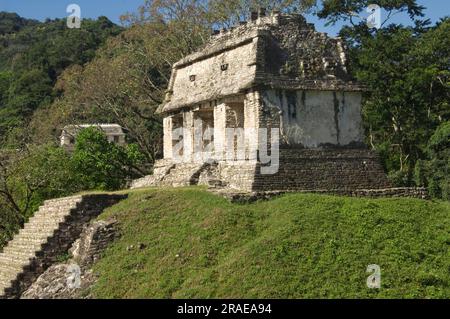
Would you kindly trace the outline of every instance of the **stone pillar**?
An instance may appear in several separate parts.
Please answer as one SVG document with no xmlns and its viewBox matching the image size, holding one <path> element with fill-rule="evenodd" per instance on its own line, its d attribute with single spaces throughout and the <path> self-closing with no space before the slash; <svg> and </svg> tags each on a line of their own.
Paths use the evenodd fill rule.
<svg viewBox="0 0 450 319">
<path fill-rule="evenodd" d="M 260 101 L 260 97 L 258 92 L 251 92 L 246 95 L 244 102 L 244 121 L 246 150 L 248 160 L 257 160 L 258 140 L 259 119 Z"/>
<path fill-rule="evenodd" d="M 185 162 L 192 162 L 193 160 L 193 156 L 194 140 L 193 142 L 194 134 L 194 120 L 193 111 L 186 111 L 188 112 L 184 112 L 183 121 L 184 135 L 183 133 L 184 149 L 184 158 Z"/>
<path fill-rule="evenodd" d="M 227 103 L 226 112 L 226 141 L 227 159 L 234 161 L 241 161 L 246 159 L 245 135 L 244 128 L 245 124 L 244 103 L 240 102 L 231 101 Z"/>
<path fill-rule="evenodd" d="M 200 112 L 194 112 L 193 115 L 193 161 L 199 163 L 201 163 L 203 158 L 202 155 L 203 149 L 202 144 L 203 131 L 203 127 L 205 124 L 202 119 L 199 113 Z"/>
<path fill-rule="evenodd" d="M 227 104 L 223 103 L 218 105 L 214 108 L 214 147 L 215 153 L 214 158 L 217 160 L 221 160 L 225 159 L 226 151 L 226 105 Z"/>
<path fill-rule="evenodd" d="M 172 159 L 173 157 L 172 133 L 173 127 L 173 120 L 171 116 L 163 118 L 163 134 L 164 132 L 163 139 L 163 145 L 164 159 Z"/>
</svg>

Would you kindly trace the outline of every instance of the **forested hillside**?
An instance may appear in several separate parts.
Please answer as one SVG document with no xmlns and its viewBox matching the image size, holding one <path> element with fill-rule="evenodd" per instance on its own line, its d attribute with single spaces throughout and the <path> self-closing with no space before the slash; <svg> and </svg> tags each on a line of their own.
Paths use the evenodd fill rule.
<svg viewBox="0 0 450 319">
<path fill-rule="evenodd" d="M 36 110 L 51 103 L 61 93 L 53 88 L 59 75 L 70 66 L 77 65 L 81 66 L 93 59 L 96 51 L 106 40 L 110 36 L 117 35 L 122 29 L 103 16 L 96 20 L 85 20 L 81 29 L 68 29 L 65 19 L 50 20 L 43 22 L 25 19 L 11 13 L 0 12 L 0 135 L 3 141 L 14 128 L 23 128 Z"/>
<path fill-rule="evenodd" d="M 32 26 L 40 23 L 37 20 L 27 19 L 21 17 L 15 13 L 4 12 L 0 12 L 0 35 L 3 36 L 7 34 L 16 33 L 22 29 L 27 26 Z"/>
</svg>

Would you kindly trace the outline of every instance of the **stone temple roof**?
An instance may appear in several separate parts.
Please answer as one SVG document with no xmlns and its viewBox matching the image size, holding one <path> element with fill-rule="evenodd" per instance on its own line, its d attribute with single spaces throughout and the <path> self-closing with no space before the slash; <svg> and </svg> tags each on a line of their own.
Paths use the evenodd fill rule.
<svg viewBox="0 0 450 319">
<path fill-rule="evenodd" d="M 63 134 L 75 135 L 76 134 L 81 130 L 87 128 L 93 127 L 98 128 L 101 130 L 106 134 L 123 135 L 125 135 L 121 126 L 117 124 L 81 124 L 77 125 L 68 125 L 63 128 Z"/>
<path fill-rule="evenodd" d="M 230 30 L 223 30 L 214 34 L 209 41 L 198 51 L 186 57 L 174 64 L 166 98 L 161 108 L 161 112 L 168 112 L 225 97 L 239 94 L 250 88 L 260 88 L 300 90 L 362 91 L 363 87 L 352 81 L 347 71 L 345 49 L 341 39 L 328 37 L 325 33 L 315 31 L 314 25 L 307 22 L 305 18 L 298 14 L 281 14 L 277 12 L 266 15 L 262 9 L 258 15 L 252 14 L 252 20 Z"/>
</svg>

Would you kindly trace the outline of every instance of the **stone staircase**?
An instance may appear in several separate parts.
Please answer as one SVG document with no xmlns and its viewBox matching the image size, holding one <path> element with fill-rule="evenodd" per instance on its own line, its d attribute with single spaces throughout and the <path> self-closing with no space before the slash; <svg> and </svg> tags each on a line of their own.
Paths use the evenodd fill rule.
<svg viewBox="0 0 450 319">
<path fill-rule="evenodd" d="M 36 278 L 65 254 L 73 243 L 79 236 L 85 224 L 98 215 L 107 207 L 111 206 L 126 197 L 126 195 L 94 194 L 90 195 L 83 195 L 45 201 L 44 203 L 34 215 L 4 248 L 0 255 L 0 298 L 16 298 L 34 282 Z"/>
<path fill-rule="evenodd" d="M 153 168 L 153 174 L 144 177 L 136 180 L 132 181 L 130 188 L 134 189 L 146 187 L 159 186 L 162 180 L 176 165 L 166 160 L 157 160 Z"/>
<path fill-rule="evenodd" d="M 166 186 L 177 187 L 195 185 L 208 185 L 213 184 L 215 185 L 222 182 L 218 178 L 217 163 L 180 163 L 176 164 L 160 161 L 156 163 L 154 170 L 154 174 L 134 181 L 131 186 L 132 189 L 155 186 Z"/>
<path fill-rule="evenodd" d="M 199 172 L 202 168 L 204 164 L 194 163 L 183 163 L 181 164 L 176 164 L 160 182 L 160 186 L 172 186 L 176 187 L 193 185 L 197 185 L 199 177 Z"/>
</svg>

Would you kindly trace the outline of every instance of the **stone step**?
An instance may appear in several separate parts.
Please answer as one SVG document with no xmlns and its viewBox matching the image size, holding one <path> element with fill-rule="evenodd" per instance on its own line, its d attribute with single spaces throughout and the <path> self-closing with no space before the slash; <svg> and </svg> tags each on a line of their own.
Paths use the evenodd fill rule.
<svg viewBox="0 0 450 319">
<path fill-rule="evenodd" d="M 37 213 L 50 212 L 55 212 L 64 211 L 77 208 L 77 205 L 75 204 L 71 204 L 69 205 L 51 206 L 42 206 L 38 209 Z"/>
<path fill-rule="evenodd" d="M 31 245 L 25 246 L 26 245 L 20 246 L 11 245 L 11 246 L 6 247 L 3 252 L 3 254 L 8 255 L 16 255 L 23 254 L 32 254 L 34 255 L 39 248 L 40 250 L 40 246 L 35 245 Z"/>
<path fill-rule="evenodd" d="M 29 263 L 27 261 L 15 259 L 8 255 L 0 254 L 0 272 L 3 268 L 13 267 L 17 268 L 18 267 L 20 268 L 25 266 L 25 265 Z"/>
<path fill-rule="evenodd" d="M 67 215 L 65 216 L 57 216 L 49 218 L 45 217 L 43 217 L 37 218 L 25 224 L 24 227 L 35 225 L 43 225 L 55 223 L 60 223 L 64 221 L 68 216 Z"/>
<path fill-rule="evenodd" d="M 30 260 L 30 257 L 14 256 L 9 255 L 5 255 L 1 254 L 0 257 L 0 264 L 6 264 L 11 263 L 23 265 L 24 267 L 29 264 Z"/>
<path fill-rule="evenodd" d="M 1 264 L 9 265 L 12 267 L 24 267 L 29 265 L 31 260 L 36 257 L 34 253 L 27 253 L 17 252 L 13 254 L 7 254 L 3 256 L 0 257 L 0 260 Z"/>
<path fill-rule="evenodd" d="M 42 245 L 30 245 L 28 246 L 14 246 L 7 249 L 6 248 L 4 252 L 5 256 L 12 256 L 21 257 L 27 255 L 32 255 L 34 256 L 42 249 Z"/>
<path fill-rule="evenodd" d="M 30 225 L 20 230 L 17 236 L 24 235 L 40 234 L 49 233 L 53 233 L 55 228 L 60 227 L 58 226 L 62 223 L 52 223 L 54 224 L 49 224 L 41 226 L 39 225 Z"/>
<path fill-rule="evenodd" d="M 28 227 L 39 226 L 47 227 L 51 227 L 53 225 L 57 225 L 65 221 L 67 216 L 60 216 L 62 217 L 54 218 L 47 218 L 37 219 L 24 225 L 24 229 Z"/>
<path fill-rule="evenodd" d="M 17 241 L 32 242 L 39 241 L 43 241 L 41 240 L 47 241 L 49 237 L 53 237 L 55 232 L 53 229 L 51 232 L 49 231 L 38 233 L 29 233 L 23 232 L 17 235 L 16 236 L 13 240 L 13 242 Z"/>
<path fill-rule="evenodd" d="M 11 245 L 11 246 L 6 247 L 3 252 L 5 254 L 13 255 L 18 256 L 27 254 L 28 255 L 35 255 L 35 254 L 38 250 L 41 247 L 32 245 L 26 246 L 15 246 Z"/>
<path fill-rule="evenodd" d="M 72 213 L 72 209 L 64 209 L 66 210 L 48 212 L 40 211 L 41 212 L 36 212 L 34 216 L 29 219 L 28 221 L 30 221 L 43 218 L 55 218 L 63 216 L 69 215 Z"/>
<path fill-rule="evenodd" d="M 5 247 L 3 248 L 20 247 L 29 247 L 31 246 L 40 248 L 45 242 L 46 244 L 47 240 L 42 239 L 38 239 L 36 240 L 20 240 L 12 241 Z"/>
<path fill-rule="evenodd" d="M 2 284 L 0 281 L 0 296 L 2 296 L 6 294 L 6 292 L 4 288 L 6 287 L 2 286 Z M 7 287 L 9 288 L 9 284 Z"/>
<path fill-rule="evenodd" d="M 31 220 L 30 220 L 23 226 L 26 227 L 27 225 L 38 224 L 42 224 L 56 222 L 61 222 L 63 221 L 70 216 L 72 215 L 68 213 L 66 214 L 55 215 L 49 216 L 37 216 Z"/>
<path fill-rule="evenodd" d="M 72 211 L 73 210 L 66 209 L 68 210 L 64 210 L 56 212 L 39 212 L 29 219 L 28 222 L 41 219 L 46 219 L 59 218 L 59 217 L 71 215 Z"/>
<path fill-rule="evenodd" d="M 7 276 L 9 277 L 1 277 L 1 274 L 0 276 L 0 295 L 1 295 L 5 288 L 10 288 L 12 284 L 12 283 L 16 278 L 15 276 L 14 278 Z"/>
<path fill-rule="evenodd" d="M 72 211 L 73 210 L 68 208 L 63 210 L 57 211 L 39 211 L 34 214 L 28 221 L 29 221 L 42 218 L 51 218 L 58 217 L 71 214 Z"/>
<path fill-rule="evenodd" d="M 3 260 L 0 264 L 0 266 L 1 264 L 0 275 L 5 276 L 9 274 L 13 274 L 23 270 L 24 264 L 22 263 L 17 262 L 5 263 Z"/>
<path fill-rule="evenodd" d="M 63 198 L 54 199 L 46 200 L 44 201 L 44 205 L 51 205 L 61 203 L 69 203 L 78 202 L 82 200 L 82 195 L 76 195 L 78 196 L 74 196 Z"/>
<path fill-rule="evenodd" d="M 54 231 L 50 232 L 51 231 L 42 232 L 38 233 L 38 232 L 33 233 L 31 232 L 25 232 L 25 231 L 15 236 L 15 238 L 9 243 L 13 243 L 18 241 L 29 242 L 34 242 L 46 240 L 54 235 Z"/>
<path fill-rule="evenodd" d="M 27 225 L 23 230 L 29 233 L 29 232 L 33 231 L 34 232 L 40 232 L 44 229 L 48 230 L 53 229 L 55 229 L 61 226 L 61 224 L 65 221 L 56 221 L 52 222 L 48 222 L 34 223 L 30 225 Z M 22 232 L 18 231 L 20 232 L 18 233 L 24 233 Z"/>
<path fill-rule="evenodd" d="M 42 210 L 35 213 L 29 220 L 33 220 L 36 218 L 41 218 L 43 217 L 48 218 L 55 217 L 63 215 L 70 214 L 72 210 L 72 208 L 65 208 L 67 209 L 55 210 Z"/>
<path fill-rule="evenodd" d="M 77 208 L 75 205 L 74 206 L 70 206 L 58 208 L 52 207 L 45 207 L 38 210 L 34 215 L 35 216 L 41 216 L 58 214 L 62 213 L 69 212 L 72 210 Z"/>
<path fill-rule="evenodd" d="M 62 226 L 63 222 L 59 222 L 55 223 L 46 223 L 31 225 L 28 226 L 21 231 L 19 231 L 19 234 L 23 234 L 40 233 L 45 230 L 48 231 L 53 230 Z"/>
<path fill-rule="evenodd" d="M 0 265 L 0 274 L 3 273 L 5 273 L 9 271 L 15 271 L 13 272 L 18 273 L 22 271 L 23 271 L 23 266 L 19 264 L 6 264 L 4 263 Z"/>
<path fill-rule="evenodd" d="M 2 280 L 4 279 L 0 279 L 0 296 L 4 294 L 5 293 L 5 289 L 10 288 L 12 284 L 12 281 L 8 279 Z"/>
<path fill-rule="evenodd" d="M 10 271 L 6 272 L 0 272 L 0 281 L 1 281 L 5 283 L 11 282 L 17 278 L 17 276 L 21 273 L 14 271 Z"/>
<path fill-rule="evenodd" d="M 39 209 L 52 208 L 57 208 L 74 207 L 76 206 L 82 201 L 78 200 L 76 201 L 61 202 L 49 203 L 44 203 L 43 205 L 39 206 Z"/>
</svg>

